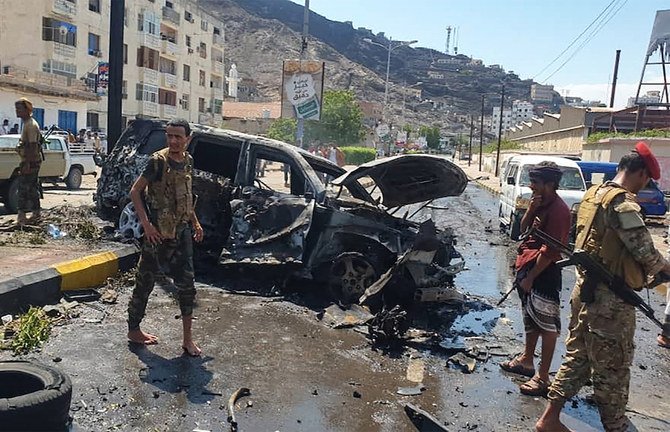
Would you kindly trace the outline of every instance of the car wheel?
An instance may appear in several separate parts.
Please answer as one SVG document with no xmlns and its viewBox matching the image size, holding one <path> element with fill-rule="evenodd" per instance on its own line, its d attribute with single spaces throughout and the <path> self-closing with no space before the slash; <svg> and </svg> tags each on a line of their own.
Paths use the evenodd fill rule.
<svg viewBox="0 0 670 432">
<path fill-rule="evenodd" d="M 72 385 L 70 379 L 60 371 L 52 367 L 31 361 L 6 361 L 0 363 L 0 380 L 3 384 L 0 388 L 0 420 L 3 430 L 29 431 L 63 430 L 69 421 L 69 411 L 72 393 Z"/>
<path fill-rule="evenodd" d="M 71 190 L 80 188 L 82 180 L 82 176 L 83 174 L 81 169 L 77 167 L 71 167 L 70 171 L 68 175 L 65 180 L 67 188 Z"/>
<path fill-rule="evenodd" d="M 138 239 L 144 236 L 144 231 L 136 212 L 133 203 L 129 202 L 124 208 L 119 216 L 118 229 L 123 236 L 127 238 L 134 238 Z"/>
<path fill-rule="evenodd" d="M 358 252 L 347 252 L 340 255 L 333 260 L 329 270 L 329 288 L 332 296 L 338 300 L 345 304 L 355 303 L 365 293 L 366 289 L 376 281 L 379 277 L 379 273 L 377 267 L 372 259 Z"/>
<path fill-rule="evenodd" d="M 17 213 L 18 209 L 18 197 L 19 181 L 19 177 L 15 177 L 11 182 L 6 194 L 4 203 L 7 211 L 10 213 Z"/>
</svg>

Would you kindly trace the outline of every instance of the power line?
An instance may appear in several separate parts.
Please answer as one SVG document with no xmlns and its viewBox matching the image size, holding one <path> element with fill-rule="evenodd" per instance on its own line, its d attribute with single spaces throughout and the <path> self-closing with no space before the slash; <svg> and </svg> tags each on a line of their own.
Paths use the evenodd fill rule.
<svg viewBox="0 0 670 432">
<path fill-rule="evenodd" d="M 559 54 L 548 64 L 539 72 L 532 77 L 533 81 L 537 76 L 539 76 L 545 71 L 561 57 L 588 31 L 613 4 L 620 0 L 612 0 L 600 13 L 571 43 Z"/>
<path fill-rule="evenodd" d="M 617 9 L 612 12 L 609 16 L 602 20 L 598 26 L 594 29 L 579 47 L 553 72 L 543 81 L 543 85 L 545 83 L 565 66 L 576 54 L 580 52 L 582 48 L 588 44 L 599 32 L 604 26 L 608 24 L 611 20 L 626 4 L 629 0 L 624 0 L 618 7 Z"/>
</svg>

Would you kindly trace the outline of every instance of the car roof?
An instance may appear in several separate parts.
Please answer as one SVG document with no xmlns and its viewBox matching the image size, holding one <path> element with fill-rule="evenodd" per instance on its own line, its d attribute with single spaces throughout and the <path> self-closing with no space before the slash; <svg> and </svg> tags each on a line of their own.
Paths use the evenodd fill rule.
<svg viewBox="0 0 670 432">
<path fill-rule="evenodd" d="M 515 162 L 521 164 L 519 165 L 536 164 L 545 161 L 553 162 L 560 166 L 564 167 L 568 167 L 579 168 L 576 162 L 573 160 L 562 157 L 556 156 L 534 155 L 517 155 L 519 156 L 514 156 L 508 159 L 510 163 Z"/>
</svg>

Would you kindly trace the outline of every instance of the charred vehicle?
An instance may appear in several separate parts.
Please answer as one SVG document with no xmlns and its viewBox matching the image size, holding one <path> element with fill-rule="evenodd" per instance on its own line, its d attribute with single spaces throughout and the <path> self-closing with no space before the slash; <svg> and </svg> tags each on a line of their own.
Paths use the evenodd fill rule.
<svg viewBox="0 0 670 432">
<path fill-rule="evenodd" d="M 461 169 L 444 158 L 425 155 L 405 155 L 372 162 L 348 172 L 325 159 L 279 141 L 226 130 L 193 125 L 193 136 L 188 149 L 194 159 L 193 189 L 197 197 L 196 212 L 205 231 L 205 241 L 201 248 L 216 256 L 220 265 L 241 264 L 285 265 L 302 276 L 316 280 L 329 288 L 334 296 L 344 302 L 356 301 L 372 286 L 379 292 L 383 279 L 402 271 L 409 279 L 416 295 L 424 300 L 439 300 L 439 294 L 429 290 L 453 287 L 454 275 L 463 269 L 463 260 L 455 248 L 455 239 L 450 229 L 437 231 L 430 220 L 420 224 L 411 220 L 409 211 L 437 198 L 460 195 L 468 182 Z M 126 129 L 104 164 L 94 199 L 100 216 L 119 223 L 119 229 L 139 237 L 142 233 L 129 197 L 130 186 L 144 169 L 151 154 L 165 147 L 165 121 L 136 120 Z M 403 211 L 404 217 L 392 216 Z"/>
</svg>

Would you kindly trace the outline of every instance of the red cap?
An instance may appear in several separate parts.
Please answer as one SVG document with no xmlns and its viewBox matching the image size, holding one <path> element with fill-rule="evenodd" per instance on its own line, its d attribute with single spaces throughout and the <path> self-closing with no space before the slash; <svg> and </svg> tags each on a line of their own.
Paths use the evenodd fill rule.
<svg viewBox="0 0 670 432">
<path fill-rule="evenodd" d="M 635 151 L 641 156 L 645 163 L 648 172 L 651 178 L 655 180 L 659 180 L 661 172 L 659 164 L 656 158 L 653 154 L 650 149 L 645 142 L 641 141 L 635 145 Z"/>
</svg>

